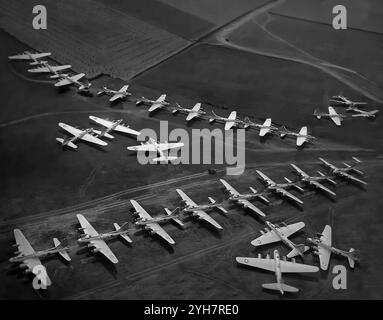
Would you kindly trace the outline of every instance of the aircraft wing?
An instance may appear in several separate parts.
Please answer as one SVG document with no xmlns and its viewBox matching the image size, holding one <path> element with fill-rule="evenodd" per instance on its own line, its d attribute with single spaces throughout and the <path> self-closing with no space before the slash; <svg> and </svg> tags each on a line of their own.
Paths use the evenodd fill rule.
<svg viewBox="0 0 383 320">
<path fill-rule="evenodd" d="M 34 59 L 38 59 L 49 56 L 52 54 L 50 53 L 34 53 L 36 54 L 31 54 L 32 58 Z"/>
<path fill-rule="evenodd" d="M 58 87 L 72 84 L 74 82 L 78 81 L 86 75 L 84 73 L 80 73 L 82 74 L 79 74 L 72 76 L 68 78 L 64 78 L 60 80 L 56 83 L 55 84 L 56 87 Z"/>
<path fill-rule="evenodd" d="M 148 219 L 152 219 L 152 218 L 149 213 L 147 213 L 145 209 L 136 201 L 134 200 L 130 200 L 130 201 L 134 208 L 136 212 L 139 216 L 141 218 Z"/>
<path fill-rule="evenodd" d="M 158 149 L 162 151 L 178 148 L 184 146 L 184 143 L 180 142 L 178 143 L 161 143 L 157 144 Z"/>
<path fill-rule="evenodd" d="M 32 59 L 37 59 L 49 56 L 52 54 L 50 53 L 34 53 L 36 54 L 31 54 L 31 56 L 30 56 L 27 54 L 21 54 L 7 57 L 10 59 L 13 60 L 30 60 L 32 56 Z"/>
<path fill-rule="evenodd" d="M 330 258 L 331 254 L 331 251 L 319 245 L 318 249 L 320 264 L 322 270 L 327 270 L 328 268 Z M 320 238 L 320 242 L 328 246 L 332 246 L 332 236 L 331 227 L 327 224 L 324 229 Z"/>
<path fill-rule="evenodd" d="M 166 98 L 166 94 L 161 95 L 153 104 L 152 102 L 152 104 L 148 111 L 151 112 L 157 109 L 162 107 Z"/>
<path fill-rule="evenodd" d="M 192 111 L 187 115 L 186 120 L 187 121 L 189 121 L 193 119 L 198 116 L 198 113 L 194 111 Z"/>
<path fill-rule="evenodd" d="M 140 144 L 142 145 L 134 146 L 127 147 L 128 150 L 133 151 L 145 151 L 152 152 L 157 151 L 156 147 L 152 144 Z"/>
<path fill-rule="evenodd" d="M 270 230 L 270 231 L 262 235 L 251 242 L 252 246 L 258 246 L 272 243 L 277 242 L 281 240 L 279 236 L 274 230 Z M 288 237 L 302 229 L 305 225 L 304 222 L 299 222 L 297 223 L 292 224 L 285 226 L 276 228 L 281 235 Z"/>
<path fill-rule="evenodd" d="M 236 201 L 245 207 L 248 208 L 259 215 L 263 217 L 267 216 L 266 215 L 265 213 L 249 201 L 245 199 L 239 199 Z"/>
<path fill-rule="evenodd" d="M 305 177 L 309 177 L 310 176 L 296 165 L 295 164 L 291 164 L 291 165 L 301 176 Z"/>
<path fill-rule="evenodd" d="M 226 130 L 226 131 L 231 129 L 235 124 L 235 121 L 229 120 L 231 121 L 226 121 L 225 124 L 224 130 Z"/>
<path fill-rule="evenodd" d="M 119 92 L 124 93 L 126 93 L 129 87 L 129 85 L 124 85 L 119 91 Z"/>
<path fill-rule="evenodd" d="M 220 179 L 221 182 L 229 193 L 232 195 L 236 196 L 239 195 L 239 192 L 236 190 L 228 183 L 223 179 Z"/>
<path fill-rule="evenodd" d="M 270 133 L 271 123 L 271 118 L 267 118 L 264 123 L 262 127 L 260 129 L 259 135 L 260 137 L 264 137 L 269 131 Z"/>
<path fill-rule="evenodd" d="M 310 184 L 321 190 L 322 190 L 334 196 L 336 196 L 335 192 L 334 192 L 317 181 L 310 181 Z"/>
<path fill-rule="evenodd" d="M 81 141 L 82 140 L 99 145 L 104 146 L 108 145 L 108 143 L 88 133 L 81 137 Z"/>
<path fill-rule="evenodd" d="M 346 172 L 338 172 L 338 174 L 352 181 L 356 182 L 366 185 L 368 184 L 364 181 Z"/>
<path fill-rule="evenodd" d="M 98 233 L 88 221 L 82 214 L 78 214 L 76 215 L 79 222 L 83 231 L 86 235 L 93 236 L 97 236 L 98 234 Z"/>
<path fill-rule="evenodd" d="M 263 173 L 261 171 L 257 170 L 256 171 L 263 180 L 270 184 L 275 184 L 275 182 Z"/>
<path fill-rule="evenodd" d="M 18 251 L 22 253 L 21 254 L 25 256 L 30 255 L 35 253 L 34 249 L 32 247 L 21 231 L 22 230 L 16 229 L 15 228 L 14 233 L 16 243 L 18 246 Z M 50 278 L 46 275 L 44 275 L 44 279 L 40 278 L 42 275 L 40 271 L 35 269 L 36 266 L 41 266 L 42 264 L 39 258 L 37 257 L 30 257 L 32 258 L 27 258 L 23 260 L 23 262 L 26 266 L 28 270 L 29 270 L 46 283 L 50 283 Z"/>
<path fill-rule="evenodd" d="M 300 137 L 297 137 L 296 144 L 299 148 L 301 146 L 307 141 L 307 137 L 302 136 L 298 136 Z"/>
<path fill-rule="evenodd" d="M 319 158 L 320 161 L 328 167 L 333 170 L 339 169 L 338 168 L 324 159 L 323 158 Z"/>
<path fill-rule="evenodd" d="M 117 100 L 118 99 L 120 99 L 126 96 L 122 93 L 119 92 L 115 94 L 108 100 L 111 102 L 113 102 Z"/>
<path fill-rule="evenodd" d="M 288 191 L 282 188 L 278 188 L 275 190 L 281 194 L 286 197 L 287 197 L 296 202 L 303 205 L 303 201 L 298 198 Z"/>
<path fill-rule="evenodd" d="M 40 67 L 32 69 L 29 69 L 28 72 L 35 73 L 47 73 L 52 72 L 50 71 L 56 72 L 64 70 L 71 68 L 71 65 L 64 65 L 60 66 L 51 66 L 50 68 L 45 66 Z"/>
<path fill-rule="evenodd" d="M 328 109 L 329 111 L 329 115 L 330 113 L 331 118 L 333 121 L 337 126 L 341 126 L 341 118 L 337 117 L 339 116 L 335 109 L 334 108 L 330 106 Z"/>
<path fill-rule="evenodd" d="M 176 191 L 180 196 L 185 203 L 186 205 L 191 206 L 197 206 L 197 204 L 188 196 L 180 189 L 176 189 Z"/>
<path fill-rule="evenodd" d="M 262 258 L 242 257 L 236 257 L 236 261 L 241 264 L 247 265 L 258 268 L 274 272 L 275 270 L 275 263 L 274 259 L 266 258 Z"/>
<path fill-rule="evenodd" d="M 65 78 L 65 79 L 60 80 L 54 84 L 54 86 L 59 87 L 69 85 L 73 83 L 68 79 Z"/>
<path fill-rule="evenodd" d="M 304 264 L 281 260 L 280 263 L 281 272 L 284 273 L 308 273 L 320 271 L 318 267 Z"/>
<path fill-rule="evenodd" d="M 97 240 L 92 240 L 91 242 L 95 249 L 96 249 L 114 264 L 118 263 L 118 259 L 117 258 L 106 243 L 104 242 L 106 241 L 99 239 L 95 239 Z"/>
<path fill-rule="evenodd" d="M 83 132 L 83 130 L 78 129 L 64 123 L 59 122 L 61 123 L 57 124 L 63 129 L 68 132 L 74 136 L 77 136 Z"/>
<path fill-rule="evenodd" d="M 221 225 L 215 221 L 212 217 L 205 212 L 201 210 L 197 210 L 193 212 L 195 216 L 197 216 L 201 219 L 207 222 L 216 228 L 221 230 L 223 229 Z"/>
<path fill-rule="evenodd" d="M 165 230 L 157 223 L 149 223 L 145 225 L 151 229 L 151 230 L 162 238 L 170 244 L 175 244 L 175 242 Z"/>
<path fill-rule="evenodd" d="M 118 125 L 114 130 L 125 133 L 135 135 L 137 136 L 141 134 L 140 132 L 132 129 L 127 126 L 122 125 Z"/>
</svg>

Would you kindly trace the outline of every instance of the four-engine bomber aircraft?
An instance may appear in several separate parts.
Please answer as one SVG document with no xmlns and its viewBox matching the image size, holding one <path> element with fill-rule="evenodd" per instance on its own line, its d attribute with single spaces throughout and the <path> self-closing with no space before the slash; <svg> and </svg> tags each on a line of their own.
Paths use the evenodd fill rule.
<svg viewBox="0 0 383 320">
<path fill-rule="evenodd" d="M 221 182 L 224 186 L 227 192 L 229 192 L 230 196 L 228 199 L 230 201 L 235 202 L 241 205 L 245 208 L 248 208 L 259 215 L 263 217 L 267 216 L 266 215 L 263 211 L 258 208 L 253 204 L 248 200 L 250 200 L 258 198 L 262 200 L 267 203 L 269 203 L 268 199 L 264 197 L 264 193 L 263 192 L 261 193 L 257 192 L 254 188 L 250 187 L 251 192 L 253 193 L 245 194 L 241 194 L 235 189 L 226 181 L 224 179 L 220 179 Z"/>
<path fill-rule="evenodd" d="M 127 222 L 120 227 L 116 222 L 114 225 L 115 231 L 104 233 L 98 233 L 82 214 L 78 214 L 76 215 L 81 226 L 79 230 L 84 232 L 84 236 L 80 237 L 78 240 L 79 243 L 83 243 L 87 244 L 88 248 L 93 248 L 92 251 L 94 253 L 100 252 L 102 254 L 109 260 L 114 264 L 119 263 L 117 258 L 106 243 L 105 240 L 117 237 L 119 236 L 129 243 L 133 242 L 128 235 L 129 231 L 125 228 L 128 224 Z"/>
<path fill-rule="evenodd" d="M 321 190 L 335 197 L 336 193 L 331 190 L 320 183 L 319 181 L 327 181 L 334 185 L 336 185 L 336 181 L 332 180 L 330 176 L 325 175 L 319 171 L 318 172 L 320 176 L 310 176 L 296 165 L 295 164 L 291 164 L 291 166 L 295 169 L 297 174 L 298 174 L 300 180 L 305 183 L 316 188 Z"/>
<path fill-rule="evenodd" d="M 123 124 L 123 120 L 122 119 L 118 120 L 113 120 L 105 119 L 94 116 L 89 116 L 89 119 L 105 127 L 98 136 L 101 137 L 105 136 L 106 137 L 112 139 L 115 137 L 111 135 L 108 133 L 114 130 L 120 132 L 138 136 L 140 135 L 140 132 L 136 131 L 132 129 L 127 125 Z"/>
<path fill-rule="evenodd" d="M 304 192 L 304 190 L 295 183 L 286 178 L 284 179 L 288 182 L 286 183 L 279 183 L 281 184 L 276 183 L 262 172 L 258 170 L 256 170 L 256 171 L 259 175 L 266 183 L 266 188 L 271 191 L 277 194 L 279 194 L 290 199 L 299 204 L 303 205 L 303 201 L 298 198 L 286 190 L 285 188 L 294 188 L 302 192 Z"/>
<path fill-rule="evenodd" d="M 329 106 L 328 109 L 329 113 L 325 113 L 318 111 L 316 108 L 313 115 L 318 118 L 316 119 L 321 119 L 322 117 L 326 117 L 331 119 L 337 126 L 341 126 L 341 123 L 346 116 L 347 115 L 339 114 L 337 113 L 335 109 L 331 106 Z"/>
<path fill-rule="evenodd" d="M 60 87 L 64 86 L 73 85 L 73 84 L 78 86 L 78 90 L 81 91 L 85 91 L 90 89 L 91 83 L 87 83 L 87 84 L 80 82 L 79 80 L 83 78 L 86 75 L 83 73 L 81 73 L 76 75 L 70 76 L 66 74 L 59 74 L 59 78 L 58 82 L 56 82 L 54 86 L 56 87 Z"/>
<path fill-rule="evenodd" d="M 143 97 L 139 100 L 136 101 L 136 105 L 143 104 L 149 104 L 151 105 L 148 111 L 150 113 L 158 109 L 161 109 L 165 107 L 170 105 L 170 103 L 166 101 L 166 94 L 162 94 L 157 100 L 153 100 L 147 99 Z"/>
<path fill-rule="evenodd" d="M 216 208 L 223 212 L 223 213 L 227 213 L 226 209 L 225 209 L 213 199 L 209 197 L 210 204 L 198 205 L 192 200 L 180 189 L 175 189 L 180 196 L 185 204 L 185 207 L 181 210 L 186 213 L 190 213 L 193 217 L 197 217 L 197 219 L 206 221 L 214 227 L 220 230 L 224 229 L 210 216 L 203 210 L 208 210 Z"/>
<path fill-rule="evenodd" d="M 169 156 L 164 154 L 164 151 L 172 149 L 179 148 L 184 146 L 184 143 L 181 142 L 177 143 L 157 143 L 154 139 L 150 138 L 148 142 L 144 143 L 141 143 L 141 145 L 127 147 L 127 149 L 131 151 L 144 152 L 156 152 L 160 153 L 160 157 L 158 157 L 151 160 L 155 162 L 170 161 L 175 160 L 179 157 L 175 156 Z"/>
<path fill-rule="evenodd" d="M 330 258 L 332 253 L 340 255 L 346 257 L 348 261 L 351 268 L 354 268 L 355 261 L 359 261 L 358 254 L 356 250 L 352 248 L 348 251 L 341 250 L 336 248 L 332 246 L 332 230 L 330 225 L 326 225 L 323 231 L 320 235 L 320 238 L 308 238 L 307 240 L 313 244 L 316 248 L 315 254 L 319 256 L 321 270 L 327 270 L 328 268 Z"/>
<path fill-rule="evenodd" d="M 97 95 L 105 94 L 112 95 L 112 97 L 108 100 L 111 102 L 113 102 L 119 99 L 124 99 L 132 95 L 130 94 L 132 93 L 128 92 L 129 85 L 125 85 L 118 91 L 110 89 L 105 86 L 104 86 L 102 90 L 97 93 Z"/>
<path fill-rule="evenodd" d="M 318 267 L 289 261 L 281 260 L 278 250 L 274 250 L 274 258 L 272 259 L 268 254 L 266 258 L 262 258 L 259 254 L 258 258 L 246 257 L 236 257 L 236 261 L 241 264 L 269 271 L 274 272 L 276 277 L 277 281 L 276 283 L 272 283 L 262 284 L 262 288 L 270 290 L 279 291 L 282 295 L 285 292 L 290 292 L 294 293 L 300 290 L 296 288 L 283 283 L 282 277 L 282 273 L 311 273 L 319 271 Z"/>
<path fill-rule="evenodd" d="M 250 117 L 245 117 L 244 122 L 247 123 L 248 126 L 259 129 L 259 135 L 260 137 L 264 137 L 267 134 L 278 130 L 278 128 L 272 125 L 272 120 L 271 118 L 267 118 L 264 122 L 263 124 L 258 124 L 253 122 L 248 118 Z"/>
<path fill-rule="evenodd" d="M 67 138 L 56 138 L 56 142 L 57 141 L 63 146 L 67 146 L 77 150 L 78 146 L 73 143 L 78 140 L 82 140 L 99 145 L 104 146 L 108 145 L 107 144 L 107 143 L 98 138 L 91 133 L 101 134 L 101 131 L 94 130 L 90 128 L 84 130 L 78 129 L 64 123 L 59 122 L 61 123 L 57 124 L 63 129 L 65 130 L 74 136 L 75 137 Z"/>
<path fill-rule="evenodd" d="M 353 156 L 354 164 L 350 165 L 346 163 L 344 163 L 345 167 L 341 168 L 339 168 L 322 158 L 318 159 L 329 169 L 331 173 L 336 175 L 342 178 L 344 178 L 350 181 L 358 183 L 365 185 L 368 183 L 364 181 L 358 178 L 357 178 L 347 172 L 354 172 L 363 175 L 363 172 L 355 168 L 356 165 L 361 162 L 358 158 L 354 157 Z"/>
<path fill-rule="evenodd" d="M 36 68 L 30 69 L 28 69 L 28 72 L 33 73 L 50 73 L 53 74 L 49 77 L 53 79 L 58 78 L 61 76 L 59 72 L 65 70 L 69 69 L 73 66 L 69 65 L 60 65 L 52 66 L 48 63 L 43 62 L 43 63 L 40 64 L 43 65 Z"/>
<path fill-rule="evenodd" d="M 53 239 L 55 247 L 40 251 L 35 251 L 32 247 L 29 242 L 23 234 L 20 229 L 14 229 L 15 245 L 13 245 L 17 247 L 16 256 L 9 259 L 11 263 L 20 263 L 20 268 L 25 269 L 23 273 L 31 273 L 35 274 L 42 283 L 46 286 L 51 284 L 51 280 L 49 279 L 48 275 L 40 273 L 42 272 L 35 267 L 42 265 L 40 258 L 59 253 L 58 254 L 67 261 L 71 261 L 68 252 L 68 248 L 62 246 L 59 240 L 56 238 Z"/>
<path fill-rule="evenodd" d="M 352 109 L 358 105 L 365 105 L 368 103 L 364 102 L 355 102 L 346 97 L 341 94 L 337 95 L 330 98 L 330 102 L 344 106 L 348 107 L 348 108 Z"/>
<path fill-rule="evenodd" d="M 135 214 L 137 214 L 140 219 L 135 222 L 135 225 L 149 231 L 151 235 L 152 234 L 156 234 L 167 242 L 172 245 L 176 243 L 165 230 L 161 227 L 159 223 L 169 220 L 162 217 L 159 219 L 154 218 L 147 213 L 143 207 L 135 200 L 129 200 L 133 206 L 135 210 Z M 177 217 L 171 217 L 172 220 L 179 224 L 179 222 L 173 219 Z"/>
<path fill-rule="evenodd" d="M 379 110 L 374 110 L 368 111 L 362 110 L 356 107 L 355 107 L 351 109 L 353 111 L 357 113 L 350 115 L 353 117 L 373 118 L 377 117 L 376 116 L 379 112 Z"/>
<path fill-rule="evenodd" d="M 292 258 L 298 255 L 302 257 L 305 255 L 303 254 L 311 248 L 302 244 L 295 244 L 287 238 L 300 230 L 305 227 L 304 222 L 300 222 L 288 225 L 281 226 L 277 226 L 266 220 L 265 223 L 269 227 L 260 231 L 262 235 L 251 242 L 251 245 L 255 246 L 255 247 L 281 241 L 288 246 L 291 250 L 287 256 L 287 258 Z"/>
<path fill-rule="evenodd" d="M 237 119 L 237 113 L 236 111 L 232 111 L 229 116 L 229 117 L 226 118 L 218 115 L 213 112 L 215 111 L 212 111 L 212 112 L 214 116 L 209 118 L 209 123 L 213 123 L 215 121 L 223 121 L 225 124 L 224 130 L 229 130 L 234 126 L 241 126 L 245 128 L 249 127 L 248 126 L 244 121 Z"/>
<path fill-rule="evenodd" d="M 280 137 L 283 138 L 287 136 L 287 135 L 294 136 L 297 138 L 296 143 L 297 146 L 300 147 L 306 142 L 312 142 L 310 141 L 317 139 L 313 136 L 308 134 L 308 130 L 306 126 L 302 127 L 298 133 L 288 130 L 284 125 L 280 130 Z"/>
<path fill-rule="evenodd" d="M 11 60 L 31 60 L 30 65 L 37 65 L 45 63 L 47 63 L 47 61 L 40 61 L 39 59 L 46 57 L 51 56 L 51 54 L 50 52 L 46 53 L 32 53 L 28 51 L 26 51 L 21 54 L 16 55 L 7 57 Z"/>
<path fill-rule="evenodd" d="M 196 103 L 192 109 L 185 108 L 181 106 L 177 103 L 177 104 L 173 111 L 171 112 L 174 114 L 180 111 L 180 112 L 184 112 L 188 114 L 186 118 L 186 121 L 189 121 L 195 118 L 201 117 L 201 116 L 206 114 L 206 112 L 201 109 L 201 103 Z"/>
</svg>

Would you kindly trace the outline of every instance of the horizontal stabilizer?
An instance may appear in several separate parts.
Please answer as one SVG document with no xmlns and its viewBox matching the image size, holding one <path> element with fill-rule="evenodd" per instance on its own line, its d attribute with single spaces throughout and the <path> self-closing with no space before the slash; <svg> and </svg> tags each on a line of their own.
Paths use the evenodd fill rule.
<svg viewBox="0 0 383 320">
<path fill-rule="evenodd" d="M 66 249 L 62 247 L 61 243 L 57 238 L 53 238 L 54 244 L 56 249 L 62 249 L 59 251 L 58 252 L 62 258 L 63 258 L 67 261 L 71 261 L 71 259 Z"/>
<path fill-rule="evenodd" d="M 56 142 L 57 140 L 60 144 L 61 143 L 62 146 L 67 146 L 73 148 L 73 149 L 77 149 L 79 147 L 72 142 L 67 142 L 66 144 L 65 139 L 61 138 L 56 138 Z"/>
<path fill-rule="evenodd" d="M 277 291 L 280 291 L 282 295 L 284 292 L 288 292 L 295 293 L 299 291 L 300 290 L 296 288 L 285 284 L 283 283 L 268 283 L 266 284 L 262 284 L 262 287 L 265 289 Z"/>
</svg>

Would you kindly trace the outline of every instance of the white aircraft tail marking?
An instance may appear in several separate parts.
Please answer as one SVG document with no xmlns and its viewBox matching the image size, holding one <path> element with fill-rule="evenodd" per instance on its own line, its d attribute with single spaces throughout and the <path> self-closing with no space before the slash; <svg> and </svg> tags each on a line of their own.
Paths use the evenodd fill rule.
<svg viewBox="0 0 383 320">
<path fill-rule="evenodd" d="M 355 261 L 358 260 L 359 260 L 357 256 L 357 252 L 354 248 L 350 248 L 349 252 L 347 256 L 348 261 L 351 268 L 354 268 L 355 265 Z"/>
</svg>

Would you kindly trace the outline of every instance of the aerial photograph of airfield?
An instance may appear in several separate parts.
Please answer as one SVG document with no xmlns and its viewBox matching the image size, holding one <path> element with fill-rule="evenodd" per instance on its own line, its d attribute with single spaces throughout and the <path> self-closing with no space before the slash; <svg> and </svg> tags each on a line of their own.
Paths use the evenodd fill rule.
<svg viewBox="0 0 383 320">
<path fill-rule="evenodd" d="M 159 299 L 246 300 L 277 299 L 383 299 L 382 246 L 383 240 L 383 125 L 379 109 L 383 104 L 383 7 L 379 1 L 291 0 L 0 0 L 0 146 L 1 150 L 0 239 L 0 300 Z M 337 4 L 347 9 L 347 28 L 335 29 L 333 23 Z M 45 10 L 46 25 L 36 29 L 34 18 Z"/>
</svg>

